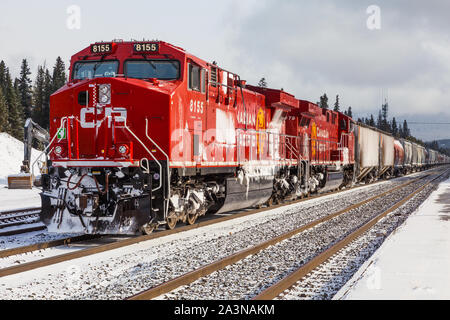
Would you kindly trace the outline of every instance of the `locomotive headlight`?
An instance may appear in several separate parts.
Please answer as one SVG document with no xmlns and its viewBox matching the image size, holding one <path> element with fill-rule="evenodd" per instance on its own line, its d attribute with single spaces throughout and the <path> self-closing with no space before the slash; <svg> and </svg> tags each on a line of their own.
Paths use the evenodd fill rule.
<svg viewBox="0 0 450 320">
<path fill-rule="evenodd" d="M 109 84 L 101 84 L 103 85 L 99 85 L 99 99 L 100 103 L 105 104 L 109 104 L 111 100 L 111 88 Z"/>
<path fill-rule="evenodd" d="M 55 148 L 55 152 L 57 155 L 61 155 L 62 151 L 62 147 L 60 146 L 56 146 Z"/>
</svg>

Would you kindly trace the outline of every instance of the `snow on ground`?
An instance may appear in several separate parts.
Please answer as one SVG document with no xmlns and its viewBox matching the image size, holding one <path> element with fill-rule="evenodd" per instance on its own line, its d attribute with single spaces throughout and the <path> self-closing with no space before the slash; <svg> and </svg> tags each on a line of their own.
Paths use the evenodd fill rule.
<svg viewBox="0 0 450 320">
<path fill-rule="evenodd" d="M 24 157 L 24 143 L 18 140 L 6 133 L 0 131 L 0 185 L 7 185 L 7 179 L 8 175 L 17 174 L 20 172 L 20 168 Z M 33 162 L 38 157 L 41 152 L 33 148 L 31 156 Z M 39 175 L 39 170 L 37 164 L 35 166 L 35 175 Z"/>
<path fill-rule="evenodd" d="M 401 227 L 391 234 L 371 258 L 366 261 L 348 283 L 335 295 L 334 299 L 450 299 L 450 178 L 440 184 L 438 188 L 405 222 Z"/>
<path fill-rule="evenodd" d="M 17 175 L 20 171 L 24 155 L 24 143 L 18 140 L 6 133 L 0 131 L 0 211 L 33 207 L 40 206 L 40 198 L 39 194 L 40 190 L 36 188 L 30 190 L 22 189 L 9 190 L 7 187 L 7 179 L 8 175 Z M 32 148 L 32 162 L 39 156 L 40 151 Z M 35 175 L 39 175 L 39 170 L 36 162 L 35 167 Z"/>
</svg>

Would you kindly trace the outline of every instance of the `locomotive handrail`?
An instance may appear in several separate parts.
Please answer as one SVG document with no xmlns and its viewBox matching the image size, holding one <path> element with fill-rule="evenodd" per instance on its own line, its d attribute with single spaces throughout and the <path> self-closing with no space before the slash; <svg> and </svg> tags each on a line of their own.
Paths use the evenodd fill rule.
<svg viewBox="0 0 450 320">
<path fill-rule="evenodd" d="M 167 160 L 167 184 L 168 182 L 167 190 L 165 196 L 165 201 L 169 201 L 170 191 L 170 161 L 169 157 L 161 147 L 152 139 L 150 137 L 148 133 L 148 118 L 146 118 L 146 129 L 145 134 L 146 132 L 146 137 L 155 145 L 166 158 Z M 168 204 L 166 209 L 165 207 L 165 217 L 167 217 L 168 211 Z M 163 178 L 162 173 L 162 168 L 161 170 L 160 179 L 160 184 Z M 156 159 L 155 161 L 159 163 Z"/>
<path fill-rule="evenodd" d="M 237 135 L 236 133 L 237 156 L 237 160 L 240 164 L 241 154 L 241 147 L 247 147 L 246 138 L 250 136 L 253 137 L 257 135 L 266 135 L 268 141 L 271 135 L 278 139 L 278 143 L 281 147 L 280 153 L 285 155 L 287 149 L 293 154 L 297 156 L 297 160 L 304 160 L 299 149 L 295 148 L 291 141 L 292 140 L 298 141 L 301 147 L 300 139 L 298 136 L 283 134 L 275 132 L 268 131 L 264 131 L 253 129 L 244 129 L 240 128 L 236 129 Z M 244 141 L 243 145 L 241 145 L 241 134 Z M 251 161 L 253 154 L 250 153 L 249 157 Z M 292 160 L 292 157 L 288 160 Z"/>
<path fill-rule="evenodd" d="M 116 117 L 108 116 L 110 118 L 117 118 L 123 121 L 123 128 L 127 129 L 127 130 L 143 147 L 150 155 L 153 158 L 160 168 L 160 175 L 162 178 L 162 167 L 158 160 L 156 158 L 148 149 L 145 145 L 136 135 L 127 125 L 126 122 L 126 118 L 120 116 Z M 152 192 L 158 190 L 162 187 L 162 179 L 159 180 L 159 185 L 157 188 L 153 189 L 152 188 Z"/>
</svg>

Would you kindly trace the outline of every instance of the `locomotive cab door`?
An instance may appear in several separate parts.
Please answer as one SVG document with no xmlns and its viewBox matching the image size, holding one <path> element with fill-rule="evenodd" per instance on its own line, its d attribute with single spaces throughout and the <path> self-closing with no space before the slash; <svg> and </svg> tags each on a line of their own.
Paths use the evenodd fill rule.
<svg viewBox="0 0 450 320">
<path fill-rule="evenodd" d="M 198 64 L 193 61 L 188 61 L 187 70 L 188 77 L 187 78 L 187 100 L 188 104 L 185 119 L 187 128 L 191 137 L 192 137 L 191 143 L 191 159 L 185 159 L 188 161 L 196 164 L 197 166 L 201 164 L 203 160 L 203 131 L 206 126 L 207 100 L 206 90 L 207 76 L 207 71 Z"/>
</svg>

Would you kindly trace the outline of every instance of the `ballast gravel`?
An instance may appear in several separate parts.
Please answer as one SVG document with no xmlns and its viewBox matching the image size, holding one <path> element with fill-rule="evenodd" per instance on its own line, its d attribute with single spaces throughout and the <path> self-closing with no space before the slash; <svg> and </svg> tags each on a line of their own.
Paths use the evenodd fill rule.
<svg viewBox="0 0 450 320">
<path fill-rule="evenodd" d="M 177 235 L 146 241 L 146 248 L 114 256 L 97 259 L 93 256 L 82 261 L 71 261 L 72 267 L 50 272 L 33 270 L 33 275 L 21 279 L 21 274 L 0 279 L 0 296 L 5 299 L 122 299 L 169 280 L 243 249 L 252 246 L 334 212 L 364 200 L 426 173 L 423 172 L 415 175 L 392 180 L 371 186 L 351 190 L 335 195 L 303 202 L 214 225 Z M 334 221 L 325 227 L 320 225 L 313 229 L 299 235 L 294 241 L 290 239 L 280 244 L 290 243 L 302 253 L 305 261 L 320 249 L 328 246 L 342 236 L 341 225 L 356 226 L 348 217 L 346 222 L 338 223 Z M 275 279 L 286 270 L 284 266 L 274 261 L 267 266 L 267 259 L 256 271 L 269 278 Z M 233 297 L 247 298 L 259 290 L 258 280 L 241 283 L 248 292 L 243 293 L 233 290 Z M 370 217 L 372 211 L 367 208 L 351 214 L 353 216 L 361 215 L 362 219 Z M 297 252 L 296 255 L 286 254 L 284 260 L 298 263 Z M 380 201 L 380 206 L 388 205 L 397 192 Z M 218 285 L 225 286 L 228 290 L 233 281 L 229 279 Z M 417 187 L 418 181 L 408 188 Z M 307 241 L 299 247 L 300 241 Z M 324 232 L 323 238 L 317 235 Z M 336 230 L 334 233 L 327 230 Z M 256 273 L 254 268 L 251 274 Z"/>
</svg>

